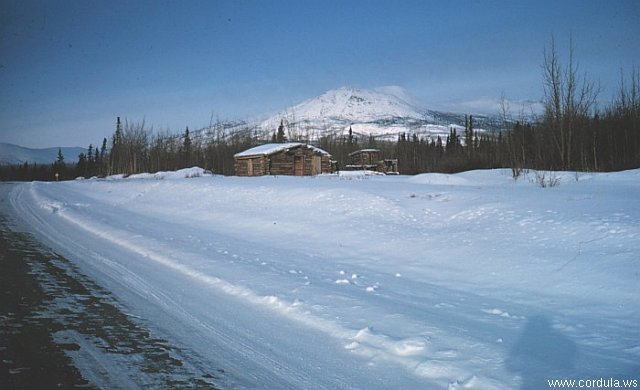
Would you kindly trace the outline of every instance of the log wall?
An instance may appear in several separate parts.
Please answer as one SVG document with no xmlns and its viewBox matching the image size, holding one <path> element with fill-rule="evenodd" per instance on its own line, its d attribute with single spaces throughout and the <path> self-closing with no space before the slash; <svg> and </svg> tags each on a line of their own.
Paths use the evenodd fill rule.
<svg viewBox="0 0 640 390">
<path fill-rule="evenodd" d="M 307 176 L 331 172 L 331 165 L 330 156 L 318 153 L 312 149 L 304 146 L 274 153 L 267 156 L 256 156 L 236 158 L 235 167 L 236 175 L 241 176 L 282 175 L 294 175 L 296 171 L 295 168 L 296 160 L 304 166 L 298 168 L 298 172 Z"/>
</svg>

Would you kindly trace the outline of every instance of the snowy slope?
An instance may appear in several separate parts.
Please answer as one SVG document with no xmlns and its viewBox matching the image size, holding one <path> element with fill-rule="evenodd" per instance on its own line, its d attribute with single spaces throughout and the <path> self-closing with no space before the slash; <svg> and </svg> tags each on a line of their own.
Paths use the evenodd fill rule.
<svg viewBox="0 0 640 390">
<path fill-rule="evenodd" d="M 226 382 L 237 388 L 490 389 L 547 388 L 546 379 L 638 378 L 640 355 L 640 264 L 640 170 L 606 174 L 558 174 L 559 187 L 539 188 L 532 173 L 515 183 L 505 170 L 467 172 L 455 175 L 428 174 L 409 177 L 363 176 L 360 172 L 307 178 L 285 177 L 246 178 L 211 176 L 197 169 L 181 173 L 55 183 L 23 183 L 2 187 L 2 210 L 67 257 L 119 298 L 130 311 L 204 364 L 224 368 Z"/>
<path fill-rule="evenodd" d="M 297 116 L 306 120 L 317 121 L 328 119 L 335 120 L 365 122 L 372 122 L 377 120 L 398 117 L 402 118 L 423 119 L 423 114 L 415 105 L 410 102 L 408 95 L 405 91 L 397 87 L 369 90 L 344 87 L 328 91 L 317 97 L 310 99 L 295 106 L 289 110 Z M 286 115 L 286 112 L 281 112 L 280 115 Z"/>
<path fill-rule="evenodd" d="M 404 89 L 394 86 L 371 89 L 360 89 L 345 87 L 328 91 L 317 97 L 308 100 L 277 113 L 259 124 L 258 128 L 267 133 L 273 133 L 283 120 L 291 138 L 300 135 L 304 137 L 315 138 L 331 134 L 346 135 L 350 127 L 358 137 L 368 137 L 372 135 L 379 138 L 397 139 L 399 133 L 415 134 L 434 138 L 438 136 L 446 137 L 451 126 L 460 127 L 461 115 L 449 114 L 445 117 L 454 121 L 446 123 L 436 119 L 434 112 L 428 113 L 426 109 Z"/>
<path fill-rule="evenodd" d="M 465 115 L 473 112 L 456 113 L 431 110 L 401 87 L 388 86 L 371 89 L 359 89 L 351 87 L 344 87 L 328 91 L 318 96 L 282 110 L 261 120 L 249 121 L 221 122 L 193 133 L 195 137 L 214 138 L 239 132 L 245 132 L 249 135 L 268 139 L 275 134 L 280 124 L 283 123 L 289 140 L 316 140 L 324 136 L 340 136 L 347 135 L 350 128 L 357 139 L 366 140 L 371 136 L 379 139 L 396 140 L 400 133 L 434 139 L 440 136 L 444 139 L 453 127 L 460 133 L 464 132 Z M 501 126 L 501 122 L 497 117 L 489 115 L 473 115 L 475 128 L 479 133 L 496 130 Z"/>
<path fill-rule="evenodd" d="M 23 164 L 27 162 L 31 164 L 35 163 L 40 164 L 50 164 L 56 161 L 58 156 L 58 147 L 49 148 L 35 149 L 27 148 L 16 145 L 5 143 L 0 143 L 0 165 L 6 164 L 8 165 Z M 62 147 L 61 150 L 65 161 L 77 161 L 78 155 L 81 153 L 87 153 L 86 149 L 78 147 Z"/>
</svg>

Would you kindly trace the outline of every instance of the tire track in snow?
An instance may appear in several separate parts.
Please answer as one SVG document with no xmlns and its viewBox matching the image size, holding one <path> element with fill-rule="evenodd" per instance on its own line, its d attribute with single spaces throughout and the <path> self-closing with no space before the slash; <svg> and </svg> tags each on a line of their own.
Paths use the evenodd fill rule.
<svg viewBox="0 0 640 390">
<path fill-rule="evenodd" d="M 338 340 L 346 350 L 361 358 L 372 360 L 383 360 L 402 366 L 411 373 L 419 377 L 435 380 L 452 379 L 464 384 L 471 380 L 477 382 L 478 378 L 461 365 L 445 356 L 429 356 L 435 351 L 429 351 L 429 343 L 418 338 L 397 339 L 385 334 L 376 332 L 369 328 L 359 329 L 349 329 L 335 322 L 312 315 L 304 303 L 297 301 L 292 303 L 273 295 L 259 295 L 247 287 L 236 285 L 217 277 L 195 270 L 171 257 L 155 251 L 149 246 L 144 245 L 144 238 L 137 237 L 133 240 L 130 232 L 113 227 L 106 228 L 69 209 L 62 203 L 38 193 L 36 186 L 32 184 L 29 193 L 33 200 L 33 205 L 87 232 L 127 251 L 225 294 L 242 300 L 247 303 L 271 310 L 276 313 L 308 328 L 316 330 Z M 143 286 L 145 290 L 153 292 L 155 301 L 181 316 L 224 339 L 227 344 L 231 345 L 236 341 L 191 314 L 168 296 L 122 265 L 100 256 L 101 261 L 131 279 L 130 283 Z M 38 210 L 24 202 L 20 202 L 21 194 L 15 194 L 10 201 L 13 207 L 37 225 L 36 229 L 50 240 L 55 241 L 53 234 L 45 231 L 48 224 L 46 220 L 40 216 Z M 270 361 L 269 365 L 287 369 L 279 363 L 245 343 L 241 348 L 263 361 Z M 292 371 L 287 374 L 288 377 L 300 377 L 299 373 Z M 194 254 L 182 253 L 180 258 L 188 258 Z M 433 364 L 445 365 L 432 370 Z"/>
<path fill-rule="evenodd" d="M 185 309 L 183 305 L 136 273 L 119 263 L 90 250 L 89 258 L 98 260 L 107 267 L 111 278 L 117 278 L 119 284 L 127 286 L 130 291 L 159 306 L 182 320 L 201 328 L 207 333 L 214 334 L 216 340 L 222 340 L 224 345 L 243 356 L 251 356 L 253 362 L 258 362 L 265 367 L 277 368 L 277 372 L 284 378 L 296 378 L 297 383 L 310 383 L 307 378 L 273 358 L 261 352 L 250 344 L 229 335 L 202 320 Z M 66 221 L 110 242 L 152 260 L 160 260 L 162 256 L 144 256 L 145 251 L 122 238 L 128 236 L 127 231 L 119 234 L 108 234 L 95 226 L 86 222 L 64 209 L 64 205 L 60 202 L 47 200 L 36 193 L 32 185 L 28 193 L 34 200 L 38 208 L 47 210 Z M 53 242 L 57 242 L 56 237 L 48 231 L 46 219 L 41 217 L 38 212 L 27 203 L 18 201 L 23 198 L 24 190 L 21 188 L 10 196 L 10 203 L 23 219 L 29 219 L 38 234 Z M 268 382 L 273 382 L 273 377 L 261 378 L 240 365 L 236 371 L 242 373 L 241 382 L 249 382 L 251 387 Z M 70 249 L 74 253 L 86 252 L 87 248 L 76 244 L 77 249 Z M 284 388 L 292 384 L 277 381 L 272 385 Z M 165 259 L 163 264 L 176 271 L 184 267 L 170 267 L 171 262 Z M 185 276 L 193 276 L 188 271 Z M 104 268 L 99 271 L 105 273 Z"/>
</svg>

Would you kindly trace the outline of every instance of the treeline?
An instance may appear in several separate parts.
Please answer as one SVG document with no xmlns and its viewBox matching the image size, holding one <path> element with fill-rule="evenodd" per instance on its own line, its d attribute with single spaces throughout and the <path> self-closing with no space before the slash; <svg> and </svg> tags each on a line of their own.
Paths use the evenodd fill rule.
<svg viewBox="0 0 640 390">
<path fill-rule="evenodd" d="M 48 165 L 26 164 L 0 167 L 0 180 L 61 180 L 74 178 L 175 170 L 197 165 L 218 174 L 234 175 L 234 154 L 252 147 L 269 142 L 297 141 L 311 143 L 329 152 L 341 168 L 349 162 L 349 153 L 362 148 L 379 148 L 385 158 L 397 158 L 400 173 L 444 172 L 449 173 L 474 169 L 511 168 L 515 178 L 525 169 L 570 171 L 614 171 L 640 167 L 640 71 L 634 68 L 628 76 L 621 73 L 619 89 L 613 102 L 602 110 L 596 106 L 599 86 L 578 73 L 571 46 L 566 66 L 562 64 L 552 39 L 550 50 L 545 52 L 543 65 L 544 111 L 541 117 L 530 121 L 514 120 L 503 106 L 501 131 L 477 132 L 472 115 L 466 118 L 464 127 L 452 127 L 446 137 L 427 138 L 414 134 L 400 134 L 396 140 L 380 140 L 371 136 L 358 138 L 350 129 L 347 135 L 326 135 L 316 138 L 308 131 L 296 131 L 294 122 L 283 123 L 268 136 L 248 127 L 229 133 L 222 122 L 217 122 L 193 136 L 187 127 L 182 135 L 156 134 L 142 122 L 123 122 L 117 117 L 115 131 L 110 140 L 103 139 L 100 148 L 89 145 L 87 153 L 77 156 L 77 162 L 67 164 L 60 152 L 56 163 Z"/>
<path fill-rule="evenodd" d="M 422 139 L 415 135 L 409 136 L 401 135 L 393 150 L 401 172 L 408 174 L 424 172 L 455 172 L 474 169 L 510 167 L 516 177 L 525 169 L 564 171 L 617 171 L 640 167 L 640 70 L 634 68 L 629 75 L 621 74 L 617 95 L 613 102 L 602 111 L 596 105 L 600 87 L 583 75 L 578 75 L 578 67 L 573 57 L 573 47 L 570 47 L 567 64 L 563 66 L 552 39 L 550 50 L 545 52 L 543 66 L 544 100 L 544 111 L 541 117 L 529 122 L 512 120 L 503 105 L 503 130 L 492 134 L 483 133 L 479 136 L 474 128 L 472 116 L 466 121 L 464 134 L 458 134 L 452 129 L 445 141 L 441 139 Z"/>
<path fill-rule="evenodd" d="M 155 134 L 142 123 L 116 121 L 116 129 L 109 143 L 105 137 L 100 148 L 89 145 L 87 153 L 80 154 L 75 163 L 67 163 L 60 153 L 55 164 L 28 164 L 0 167 L 0 179 L 5 180 L 55 180 L 57 173 L 59 180 L 120 174 L 126 175 L 143 172 L 170 171 L 197 165 L 218 174 L 234 175 L 234 154 L 252 147 L 269 142 L 299 141 L 312 143 L 330 153 L 342 170 L 349 161 L 349 154 L 357 149 L 370 148 L 380 149 L 385 158 L 397 158 L 400 174 L 414 174 L 428 172 L 452 173 L 474 169 L 511 168 L 516 177 L 523 169 L 552 170 L 599 171 L 623 170 L 640 167 L 640 79 L 637 72 L 632 75 L 628 89 L 623 82 L 618 99 L 602 113 L 578 115 L 565 111 L 556 119 L 547 113 L 535 123 L 505 121 L 505 130 L 490 133 L 476 131 L 472 116 L 468 116 L 463 129 L 451 128 L 447 137 L 426 138 L 413 134 L 402 134 L 394 141 L 355 136 L 351 131 L 346 135 L 327 135 L 315 140 L 304 137 L 283 135 L 281 126 L 278 137 L 262 137 L 250 128 L 228 134 L 221 124 L 215 124 L 194 137 L 187 128 L 181 135 Z M 567 132 L 563 139 L 561 131 Z"/>
<path fill-rule="evenodd" d="M 77 177 L 76 164 L 73 163 L 69 165 L 65 162 L 61 149 L 58 149 L 58 153 L 56 162 L 49 164 L 26 163 L 14 165 L 0 165 L 0 181 L 42 181 L 65 180 Z"/>
<path fill-rule="evenodd" d="M 550 51 L 545 52 L 543 65 L 544 99 L 544 113 L 541 119 L 532 124 L 518 123 L 508 135 L 509 166 L 515 169 L 526 168 L 570 171 L 606 171 L 621 170 L 640 167 L 640 71 L 634 68 L 626 78 L 622 71 L 617 96 L 610 106 L 601 111 L 596 106 L 600 86 L 583 75 L 578 75 L 578 67 L 573 57 L 573 47 L 570 48 L 567 64 L 562 64 L 552 39 Z"/>
<path fill-rule="evenodd" d="M 144 171 L 173 170 L 196 165 L 223 175 L 234 175 L 234 153 L 268 142 L 300 141 L 312 143 L 330 153 L 340 169 L 349 163 L 349 153 L 362 148 L 378 148 L 386 158 L 397 158 L 400 174 L 413 174 L 428 172 L 456 172 L 474 169 L 511 168 L 516 177 L 525 169 L 568 171 L 614 171 L 640 167 L 640 72 L 634 68 L 629 76 L 622 75 L 617 95 L 611 105 L 600 111 L 596 106 L 599 87 L 578 74 L 571 47 L 567 65 L 562 65 L 552 40 L 551 49 L 544 55 L 543 76 L 545 95 L 543 100 L 544 111 L 541 117 L 528 122 L 515 120 L 503 109 L 501 131 L 481 132 L 477 130 L 472 116 L 466 117 L 464 127 L 452 127 L 446 137 L 427 138 L 414 134 L 402 134 L 394 141 L 377 139 L 371 136 L 358 138 L 351 130 L 345 135 L 326 135 L 313 139 L 309 132 L 297 131 L 294 123 L 281 123 L 271 136 L 260 135 L 255 129 L 247 128 L 227 135 L 221 123 L 213 124 L 194 139 L 187 128 L 181 136 L 153 135 L 144 129 L 144 124 L 117 123 L 107 164 L 103 169 L 104 174 L 129 174 Z"/>
</svg>

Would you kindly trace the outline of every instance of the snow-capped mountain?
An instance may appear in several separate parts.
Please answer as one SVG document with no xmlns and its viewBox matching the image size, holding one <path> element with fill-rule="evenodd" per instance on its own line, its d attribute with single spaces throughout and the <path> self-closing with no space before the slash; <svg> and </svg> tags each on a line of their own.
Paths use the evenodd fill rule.
<svg viewBox="0 0 640 390">
<path fill-rule="evenodd" d="M 0 165 L 8 165 L 23 164 L 26 162 L 30 164 L 51 164 L 57 160 L 58 152 L 58 147 L 35 149 L 29 148 L 7 143 L 0 143 Z M 87 153 L 86 148 L 76 147 L 61 147 L 61 151 L 66 161 L 77 161 L 78 155 L 81 153 Z"/>
<path fill-rule="evenodd" d="M 452 127 L 460 131 L 464 129 L 464 114 L 447 113 L 429 110 L 420 102 L 401 87 L 392 86 L 372 89 L 361 89 L 346 87 L 328 91 L 317 97 L 309 99 L 292 107 L 283 110 L 261 122 L 255 128 L 260 132 L 273 133 L 283 121 L 290 138 L 300 137 L 312 140 L 329 134 L 338 135 L 347 134 L 350 128 L 356 136 L 395 139 L 401 133 L 416 134 L 422 137 L 434 138 L 438 136 L 446 137 Z M 495 118 L 474 115 L 474 127 L 480 131 L 494 129 Z"/>
<path fill-rule="evenodd" d="M 349 87 L 334 89 L 268 116 L 264 119 L 253 121 L 224 121 L 193 132 L 193 136 L 205 138 L 244 134 L 263 139 L 267 139 L 276 133 L 279 126 L 283 122 L 288 140 L 306 140 L 313 141 L 325 136 L 345 136 L 351 129 L 355 137 L 363 139 L 373 136 L 378 139 L 395 140 L 402 132 L 410 136 L 415 134 L 422 138 L 434 139 L 441 136 L 444 140 L 452 128 L 457 130 L 459 134 L 464 132 L 465 114 L 473 114 L 474 129 L 481 133 L 501 129 L 502 121 L 499 117 L 462 111 L 452 112 L 432 110 L 401 87 L 390 86 L 371 89 L 361 89 Z"/>
<path fill-rule="evenodd" d="M 313 121 L 320 121 L 327 120 L 357 122 L 373 122 L 393 118 L 410 118 L 418 120 L 423 119 L 423 112 L 410 99 L 406 92 L 396 87 L 367 90 L 344 87 L 328 91 L 317 97 L 305 101 L 287 110 L 281 112 L 276 116 L 288 116 L 295 115 L 302 120 Z"/>
</svg>

